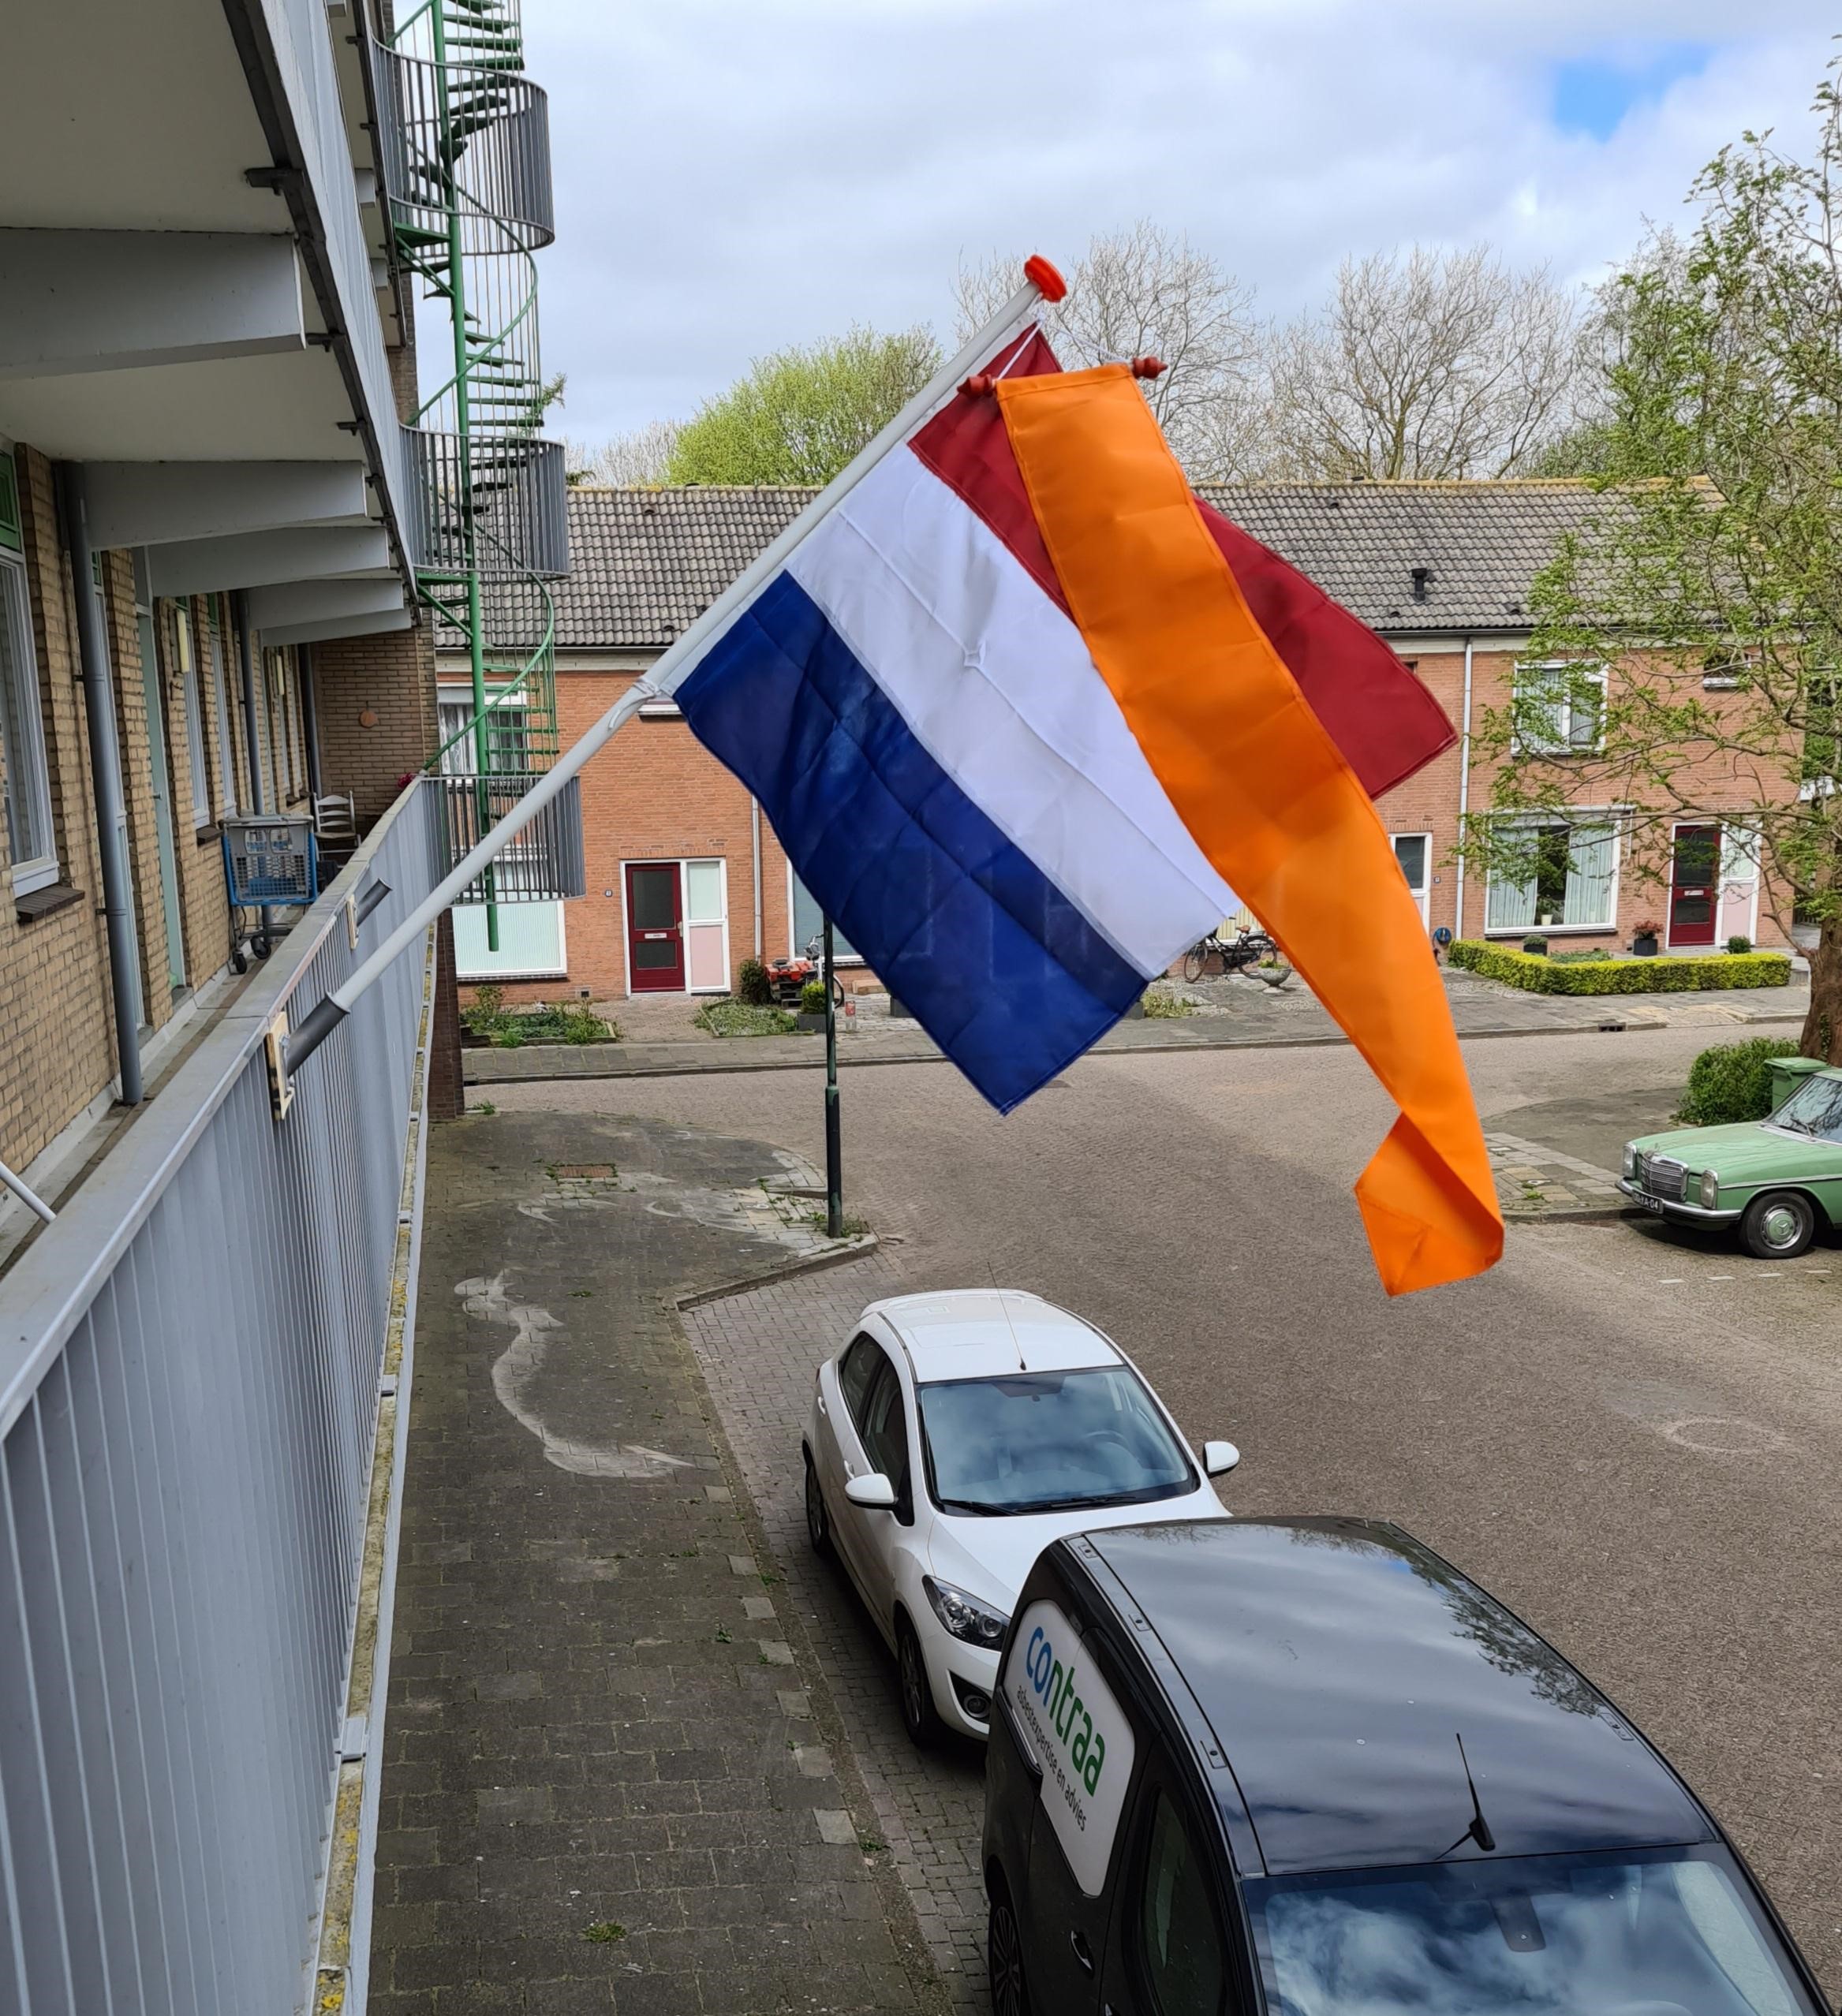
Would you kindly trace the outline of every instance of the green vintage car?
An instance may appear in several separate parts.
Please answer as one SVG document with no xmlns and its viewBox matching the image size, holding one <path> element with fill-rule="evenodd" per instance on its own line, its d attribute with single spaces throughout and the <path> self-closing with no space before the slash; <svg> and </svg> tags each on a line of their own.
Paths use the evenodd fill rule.
<svg viewBox="0 0 1842 2016">
<path fill-rule="evenodd" d="M 1620 1190 L 1640 1208 L 1668 1219 L 1703 1226 L 1736 1225 L 1747 1249 L 1756 1257 L 1783 1260 L 1803 1253 L 1821 1230 L 1842 1226 L 1842 1068 L 1825 1067 L 1811 1073 L 1764 1121 L 1677 1130 L 1640 1137 L 1625 1145 Z"/>
</svg>

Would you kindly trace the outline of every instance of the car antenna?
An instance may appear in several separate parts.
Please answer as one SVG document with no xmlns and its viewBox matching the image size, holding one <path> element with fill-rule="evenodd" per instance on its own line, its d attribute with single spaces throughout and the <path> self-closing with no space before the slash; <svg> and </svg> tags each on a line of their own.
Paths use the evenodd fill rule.
<svg viewBox="0 0 1842 2016">
<path fill-rule="evenodd" d="M 1460 1836 L 1437 1859 L 1444 1859 L 1470 1839 L 1486 1853 L 1495 1850 L 1496 1840 L 1484 1814 L 1464 1749 L 1461 1732 L 1455 1734 L 1474 1809 L 1472 1820 Z"/>
<path fill-rule="evenodd" d="M 1018 1357 L 1019 1372 L 1027 1372 L 1028 1368 L 1014 1327 L 1014 1323 L 1010 1316 L 1004 1291 L 998 1285 L 994 1269 L 988 1256 L 988 1274 L 1005 1318 L 1013 1348 Z"/>
</svg>

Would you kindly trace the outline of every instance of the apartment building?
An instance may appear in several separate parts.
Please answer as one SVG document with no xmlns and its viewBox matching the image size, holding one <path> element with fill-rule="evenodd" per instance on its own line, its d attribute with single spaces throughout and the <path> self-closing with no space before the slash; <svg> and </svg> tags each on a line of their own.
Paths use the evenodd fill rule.
<svg viewBox="0 0 1842 2016">
<path fill-rule="evenodd" d="M 1430 933 L 1517 942 L 1533 929 L 1577 946 L 1628 945 L 1638 922 L 1660 921 L 1665 950 L 1693 952 L 1743 934 L 1763 946 L 1784 944 L 1788 906 L 1769 900 L 1742 812 L 1756 801 L 1754 779 L 1709 764 L 1696 816 L 1679 820 L 1665 859 L 1647 862 L 1631 812 L 1594 772 L 1595 721 L 1559 719 L 1556 732 L 1579 756 L 1579 784 L 1566 812 L 1541 821 L 1537 872 L 1520 883 L 1466 864 L 1458 846 L 1466 816 L 1489 808 L 1494 773 L 1478 747 L 1486 710 L 1507 707 L 1519 682 L 1552 678 L 1530 654 L 1531 587 L 1565 533 L 1586 533 L 1603 499 L 1579 482 L 1514 481 L 1203 487 L 1209 499 L 1386 638 L 1437 698 L 1456 731 L 1452 747 L 1377 805 Z M 818 929 L 819 913 L 744 787 L 698 745 L 669 702 L 647 707 L 588 767 L 581 781 L 588 894 L 575 901 L 525 906 L 494 954 L 476 928 L 457 936 L 461 980 L 494 978 L 516 999 L 728 991 L 742 960 L 797 953 Z M 556 592 L 558 711 L 565 744 L 583 731 L 773 538 L 815 493 L 796 488 L 574 489 L 569 498 L 573 575 Z M 466 698 L 458 658 L 439 651 L 443 708 L 460 709 Z"/>
<path fill-rule="evenodd" d="M 23 11 L 8 27 L 8 110 L 0 128 L 0 1163 L 43 1175 L 111 1101 L 136 1099 L 222 996 L 236 952 L 222 854 L 223 822 L 258 812 L 310 814 L 316 797 L 353 799 L 361 821 L 379 815 L 435 744 L 431 633 L 415 613 L 413 543 L 423 516 L 404 426 L 416 410 L 413 317 L 386 212 L 388 77 L 362 0 L 70 0 Z"/>
</svg>

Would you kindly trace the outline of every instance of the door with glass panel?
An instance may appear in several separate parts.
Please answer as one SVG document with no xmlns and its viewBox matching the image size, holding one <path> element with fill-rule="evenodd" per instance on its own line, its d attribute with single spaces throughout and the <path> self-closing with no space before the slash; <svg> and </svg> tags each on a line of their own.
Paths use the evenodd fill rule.
<svg viewBox="0 0 1842 2016">
<path fill-rule="evenodd" d="M 1419 909 L 1423 924 L 1429 920 L 1430 834 L 1422 833 L 1391 835 L 1395 856 Z"/>
<path fill-rule="evenodd" d="M 1714 939 L 1720 830 L 1717 824 L 1679 826 L 1675 831 L 1668 940 L 1672 947 L 1711 946 Z"/>
<path fill-rule="evenodd" d="M 682 991 L 686 982 L 680 863 L 629 864 L 625 872 L 631 991 Z"/>
<path fill-rule="evenodd" d="M 690 991 L 727 992 L 729 983 L 725 863 L 720 859 L 686 861 L 684 867 L 684 939 L 687 987 Z"/>
</svg>

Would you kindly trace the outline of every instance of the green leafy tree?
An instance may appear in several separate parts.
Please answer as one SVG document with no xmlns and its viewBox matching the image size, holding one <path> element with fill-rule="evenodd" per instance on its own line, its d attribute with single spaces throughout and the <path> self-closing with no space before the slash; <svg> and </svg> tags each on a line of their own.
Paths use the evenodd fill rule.
<svg viewBox="0 0 1842 2016">
<path fill-rule="evenodd" d="M 1601 296 L 1599 407 L 1568 441 L 1567 455 L 1602 489 L 1603 502 L 1587 532 L 1567 540 L 1536 585 L 1530 659 L 1556 668 L 1485 716 L 1478 754 L 1500 764 L 1489 817 L 1474 821 L 1463 844 L 1494 871 L 1526 876 L 1535 814 L 1582 802 L 1627 806 L 1627 872 L 1661 890 L 1667 885 L 1674 823 L 1707 813 L 1708 779 L 1718 777 L 1721 817 L 1756 834 L 1763 902 L 1783 928 L 1798 913 L 1819 928 L 1803 1053 L 1842 1062 L 1842 797 L 1836 746 L 1842 625 L 1842 109 L 1833 72 L 1818 93 L 1816 144 L 1805 160 L 1750 133 L 1717 157 L 1694 185 L 1699 220 L 1687 236 L 1656 235 Z"/>
<path fill-rule="evenodd" d="M 927 382 L 943 360 L 937 341 L 925 327 L 887 335 L 855 327 L 843 338 L 807 348 L 790 348 L 758 360 L 728 391 L 708 402 L 678 431 L 665 464 L 666 480 L 678 484 L 823 484 L 839 472 Z"/>
</svg>

